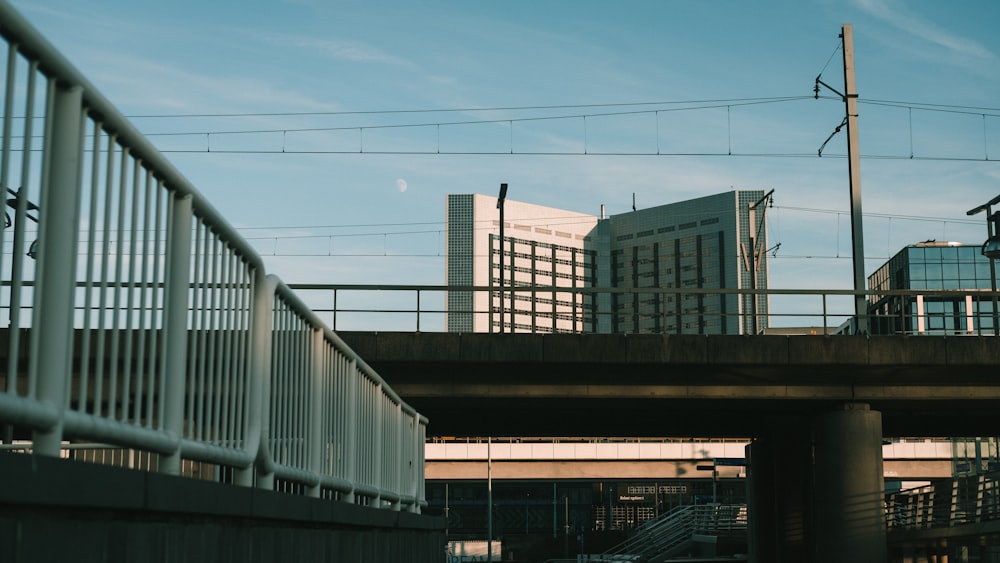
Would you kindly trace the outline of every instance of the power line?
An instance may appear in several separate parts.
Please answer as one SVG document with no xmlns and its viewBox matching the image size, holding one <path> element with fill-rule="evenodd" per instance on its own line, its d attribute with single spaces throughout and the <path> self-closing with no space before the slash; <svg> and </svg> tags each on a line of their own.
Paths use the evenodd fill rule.
<svg viewBox="0 0 1000 563">
<path fill-rule="evenodd" d="M 846 158 L 848 155 L 824 153 L 822 157 L 818 157 L 816 153 L 770 153 L 706 152 L 666 152 L 662 151 L 632 152 L 626 151 L 612 152 L 583 150 L 573 151 L 525 151 L 515 150 L 503 151 L 395 150 L 373 150 L 369 149 L 353 150 L 225 149 L 160 149 L 160 153 L 187 154 L 278 155 L 341 155 L 454 156 L 494 156 L 498 155 L 517 156 L 650 156 L 673 157 L 725 157 L 758 158 Z M 987 156 L 975 157 L 861 154 L 861 159 L 885 160 L 941 161 L 964 162 L 1000 162 L 1000 159 Z"/>
<path fill-rule="evenodd" d="M 864 212 L 863 217 L 874 217 L 916 221 L 939 222 L 943 222 L 980 225 L 982 221 L 975 221 L 967 219 L 953 219 L 949 218 L 881 213 Z M 818 213 L 842 215 L 850 212 L 845 210 L 824 209 L 774 205 L 774 209 L 781 209 L 795 211 Z"/>
<path fill-rule="evenodd" d="M 368 110 L 309 112 L 252 112 L 228 113 L 153 114 L 140 114 L 125 116 L 131 119 L 136 118 L 150 119 L 191 118 L 301 117 L 318 116 L 386 115 L 403 114 L 489 112 L 498 111 L 528 111 L 614 107 L 630 107 L 668 105 L 703 104 L 739 104 L 745 102 L 765 101 L 797 98 L 799 96 L 774 96 L 769 97 L 702 99 L 671 101 L 541 105 L 521 106 L 510 106 L 420 109 Z M 859 99 L 859 103 L 875 103 L 908 107 L 917 107 L 1000 112 L 999 108 L 891 100 Z M 839 41 L 837 47 L 831 55 L 820 74 L 825 70 L 840 47 Z"/>
<path fill-rule="evenodd" d="M 280 117 L 325 116 L 377 115 L 436 113 L 511 111 L 523 111 L 590 108 L 699 104 L 738 104 L 748 102 L 763 102 L 799 97 L 797 96 L 779 96 L 777 97 L 762 97 L 719 99 L 705 99 L 670 101 L 578 104 L 568 104 L 517 106 L 475 107 L 457 108 L 376 110 L 309 112 L 216 113 L 194 114 L 166 114 L 132 115 L 125 117 L 132 118 L 161 118 L 244 117 Z"/>
<path fill-rule="evenodd" d="M 1000 117 L 1000 108 L 943 104 L 938 104 L 915 102 L 905 102 L 897 101 L 859 98 L 858 102 L 867 104 L 901 108 L 906 109 L 918 109 L 928 111 L 936 111 L 946 113 L 952 113 L 981 115 L 985 112 L 992 112 L 985 115 L 995 117 Z"/>
<path fill-rule="evenodd" d="M 793 97 L 758 99 L 739 102 L 728 101 L 704 102 L 711 105 L 664 109 L 649 109 L 612 112 L 577 114 L 568 114 L 512 118 L 500 118 L 484 120 L 476 120 L 370 125 L 355 125 L 331 127 L 287 128 L 174 132 L 156 133 L 145 133 L 146 136 L 189 136 L 254 134 L 347 131 L 388 129 L 460 126 L 465 125 L 502 124 L 569 119 L 583 119 L 599 117 L 609 117 L 667 112 L 690 111 L 728 107 L 769 104 L 812 99 L 812 96 L 793 96 Z M 559 106 L 563 108 L 570 108 L 573 106 Z"/>
</svg>

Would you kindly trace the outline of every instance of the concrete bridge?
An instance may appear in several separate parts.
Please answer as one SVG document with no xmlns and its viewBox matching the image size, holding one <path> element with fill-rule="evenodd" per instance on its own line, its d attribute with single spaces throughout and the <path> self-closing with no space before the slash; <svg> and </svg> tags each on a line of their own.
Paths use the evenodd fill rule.
<svg viewBox="0 0 1000 563">
<path fill-rule="evenodd" d="M 1000 355 L 995 337 L 736 336 L 341 333 L 345 341 L 377 367 L 401 394 L 431 416 L 433 434 L 524 435 L 685 435 L 753 438 L 746 451 L 750 514 L 749 547 L 757 561 L 867 561 L 906 560 L 915 552 L 912 537 L 889 552 L 886 530 L 882 450 L 883 435 L 976 435 L 996 426 L 1000 389 L 994 378 Z"/>
<path fill-rule="evenodd" d="M 821 411 L 839 410 L 844 403 L 865 403 L 881 414 L 883 436 L 976 436 L 1000 423 L 1000 383 L 996 378 L 996 366 L 1000 365 L 1000 348 L 995 337 L 893 336 L 740 336 L 398 333 L 340 331 L 339 335 L 385 377 L 401 396 L 428 415 L 431 435 L 592 435 L 755 437 L 783 418 L 810 417 Z"/>
</svg>

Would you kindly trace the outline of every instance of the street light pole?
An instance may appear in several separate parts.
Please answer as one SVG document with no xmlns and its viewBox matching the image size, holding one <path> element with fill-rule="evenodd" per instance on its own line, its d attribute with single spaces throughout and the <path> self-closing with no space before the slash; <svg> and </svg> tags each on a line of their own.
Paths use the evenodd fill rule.
<svg viewBox="0 0 1000 563">
<path fill-rule="evenodd" d="M 991 280 L 993 325 L 994 336 L 1000 336 L 1000 311 L 998 311 L 997 278 L 996 274 L 995 259 L 1000 257 L 1000 211 L 994 212 L 991 207 L 1000 203 L 1000 194 L 988 202 L 967 212 L 968 217 L 986 211 L 987 229 L 987 241 L 983 244 L 981 253 L 989 259 Z"/>
<path fill-rule="evenodd" d="M 497 208 L 499 211 L 499 290 L 500 324 L 500 333 L 505 332 L 504 327 L 504 308 L 504 239 L 504 207 L 508 184 L 501 182 L 499 196 L 497 202 Z"/>
</svg>

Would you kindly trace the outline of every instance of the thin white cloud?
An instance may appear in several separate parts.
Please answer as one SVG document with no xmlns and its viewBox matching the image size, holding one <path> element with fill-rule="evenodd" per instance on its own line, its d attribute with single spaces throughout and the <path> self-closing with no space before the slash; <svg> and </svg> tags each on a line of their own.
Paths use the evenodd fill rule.
<svg viewBox="0 0 1000 563">
<path fill-rule="evenodd" d="M 410 66 L 407 61 L 371 45 L 357 41 L 286 35 L 287 34 L 271 34 L 266 38 L 274 44 L 316 51 L 336 60 L 355 62 L 384 64 L 402 66 Z"/>
<path fill-rule="evenodd" d="M 944 48 L 960 56 L 971 57 L 984 60 L 992 60 L 996 58 L 995 54 L 986 47 L 975 41 L 955 34 L 918 15 L 913 13 L 894 0 L 855 0 L 855 4 L 860 8 L 871 15 L 886 22 L 904 32 L 924 41 L 929 42 Z"/>
<path fill-rule="evenodd" d="M 103 89 L 114 93 L 114 103 L 126 107 L 137 106 L 148 112 L 162 111 L 199 113 L 225 110 L 233 111 L 239 108 L 275 108 L 294 107 L 301 111 L 330 111 L 337 109 L 332 104 L 310 98 L 291 88 L 281 86 L 249 76 L 237 75 L 212 75 L 189 71 L 167 64 L 129 55 L 103 52 L 102 57 L 116 59 L 115 64 L 103 67 L 93 74 L 94 81 Z"/>
</svg>

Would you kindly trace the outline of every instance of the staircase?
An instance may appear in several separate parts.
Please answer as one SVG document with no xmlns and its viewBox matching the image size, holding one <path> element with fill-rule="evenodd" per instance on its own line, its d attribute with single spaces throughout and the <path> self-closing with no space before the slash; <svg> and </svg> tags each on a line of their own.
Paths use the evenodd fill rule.
<svg viewBox="0 0 1000 563">
<path fill-rule="evenodd" d="M 606 563 L 621 562 L 660 563 L 671 557 L 691 554 L 696 539 L 713 540 L 721 536 L 745 535 L 747 527 L 747 511 L 745 505 L 714 505 L 691 505 L 678 507 L 640 526 L 627 540 L 603 553 L 588 556 L 584 561 Z"/>
</svg>

